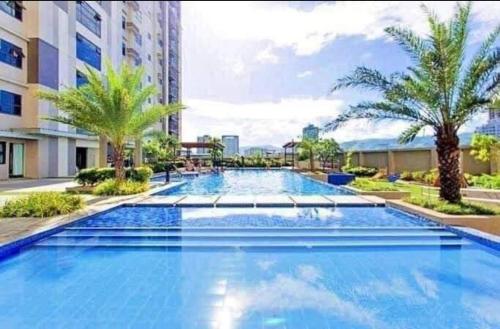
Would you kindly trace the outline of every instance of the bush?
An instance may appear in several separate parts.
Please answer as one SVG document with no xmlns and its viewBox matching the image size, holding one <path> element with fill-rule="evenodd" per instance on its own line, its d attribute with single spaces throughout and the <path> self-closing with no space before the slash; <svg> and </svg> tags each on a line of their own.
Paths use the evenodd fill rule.
<svg viewBox="0 0 500 329">
<path fill-rule="evenodd" d="M 458 215 L 494 215 L 497 213 L 495 211 L 486 207 L 465 202 L 454 204 L 439 199 L 434 197 L 430 197 L 426 198 L 422 197 L 417 197 L 413 196 L 404 200 L 410 203 L 419 206 L 426 208 L 434 210 L 445 214 Z"/>
<path fill-rule="evenodd" d="M 141 193 L 147 191 L 149 188 L 149 184 L 146 182 L 139 182 L 128 180 L 125 181 L 120 184 L 119 185 L 115 179 L 110 179 L 101 183 L 95 188 L 94 193 L 95 195 L 104 196 L 112 196 L 129 195 Z"/>
<path fill-rule="evenodd" d="M 67 214 L 77 210 L 83 208 L 84 202 L 82 198 L 78 196 L 55 192 L 38 192 L 12 200 L 6 202 L 4 206 L 0 210 L 0 217 L 47 217 L 64 214 Z"/>
<path fill-rule="evenodd" d="M 416 172 L 412 172 L 412 176 L 413 180 L 420 182 L 425 182 L 425 179 L 426 171 L 414 171 Z"/>
<path fill-rule="evenodd" d="M 378 170 L 379 169 L 375 168 L 364 167 L 359 166 L 357 167 L 346 168 L 345 172 L 353 174 L 357 176 L 365 177 L 370 176 L 377 174 Z"/>
<path fill-rule="evenodd" d="M 490 175 L 484 174 L 480 176 L 471 176 L 471 177 L 467 179 L 470 184 L 474 186 L 483 188 L 492 189 L 500 189 L 500 174 L 494 175 Z"/>
<path fill-rule="evenodd" d="M 412 181 L 413 179 L 412 173 L 408 171 L 405 171 L 401 173 L 400 178 L 401 180 L 406 181 Z"/>
<path fill-rule="evenodd" d="M 376 180 L 368 179 L 364 178 L 366 179 L 357 179 L 350 184 L 352 186 L 361 190 L 366 191 L 399 191 L 398 187 L 396 186 L 392 183 L 385 181 Z"/>
<path fill-rule="evenodd" d="M 107 180 L 115 178 L 115 168 L 92 168 L 84 169 L 78 172 L 75 178 L 78 184 L 85 186 L 93 186 L 97 184 L 101 183 Z M 151 168 L 144 166 L 146 167 L 128 168 L 124 171 L 127 179 L 131 179 L 132 181 L 145 182 L 149 181 L 153 174 L 153 170 Z"/>
<path fill-rule="evenodd" d="M 439 173 L 437 169 L 432 169 L 424 175 L 424 179 L 423 177 L 425 183 L 430 185 L 434 185 L 439 176 Z"/>
<path fill-rule="evenodd" d="M 148 183 L 150 179 L 153 175 L 153 171 L 151 168 L 147 167 L 139 167 L 132 169 L 130 172 L 130 180 L 137 182 L 146 183 Z"/>
</svg>

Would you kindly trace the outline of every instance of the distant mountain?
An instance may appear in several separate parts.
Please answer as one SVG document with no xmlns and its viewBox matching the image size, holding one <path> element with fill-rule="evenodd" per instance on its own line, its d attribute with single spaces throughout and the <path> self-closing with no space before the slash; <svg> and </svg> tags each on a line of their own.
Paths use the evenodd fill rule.
<svg viewBox="0 0 500 329">
<path fill-rule="evenodd" d="M 256 145 L 254 146 L 248 146 L 240 147 L 240 154 L 244 154 L 245 151 L 251 148 L 260 148 L 268 150 L 277 151 L 282 151 L 282 148 L 280 147 L 275 146 L 271 145 Z"/>
<path fill-rule="evenodd" d="M 407 149 L 430 148 L 435 147 L 434 142 L 433 136 L 424 136 L 418 137 L 412 142 L 407 144 L 399 144 L 396 138 L 378 139 L 370 139 L 358 140 L 341 143 L 340 145 L 343 150 L 362 151 L 375 151 L 379 150 L 382 151 L 390 149 Z M 470 145 L 472 133 L 465 133 L 459 135 L 460 141 L 460 146 L 466 146 Z"/>
</svg>

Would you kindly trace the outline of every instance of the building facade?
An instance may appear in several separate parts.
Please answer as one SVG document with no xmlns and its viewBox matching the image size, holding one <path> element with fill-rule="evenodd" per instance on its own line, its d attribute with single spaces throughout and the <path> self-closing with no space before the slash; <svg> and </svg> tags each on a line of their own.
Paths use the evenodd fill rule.
<svg viewBox="0 0 500 329">
<path fill-rule="evenodd" d="M 309 125 L 303 128 L 303 139 L 309 139 L 318 140 L 319 136 L 319 128 L 311 124 L 309 124 Z"/>
<path fill-rule="evenodd" d="M 211 139 L 211 136 L 207 135 L 202 135 L 204 136 L 198 136 L 197 138 L 197 142 L 202 143 L 209 143 Z M 196 154 L 199 155 L 207 155 L 209 151 L 209 149 L 205 148 L 197 148 L 196 150 Z"/>
<path fill-rule="evenodd" d="M 73 127 L 48 121 L 43 118 L 57 114 L 57 110 L 48 102 L 39 100 L 36 96 L 37 90 L 60 90 L 86 83 L 82 73 L 86 65 L 100 71 L 104 70 L 103 62 L 108 59 L 116 69 L 124 62 L 136 66 L 142 65 L 145 69 L 144 85 L 153 84 L 157 86 L 158 96 L 148 100 L 148 104 L 180 102 L 181 86 L 180 71 L 180 6 L 178 1 L 153 2 L 147 1 L 0 1 L 0 180 L 15 177 L 41 178 L 46 177 L 62 177 L 74 175 L 78 169 L 97 166 L 106 155 L 105 145 L 99 148 L 98 138 Z M 178 114 L 162 119 L 154 128 L 177 136 L 181 135 L 181 118 Z"/>
<path fill-rule="evenodd" d="M 477 128 L 476 131 L 478 133 L 496 136 L 496 137 L 500 137 L 500 111 L 498 110 L 492 110 L 492 108 L 489 112 L 489 118 L 488 122 L 484 125 Z"/>
<path fill-rule="evenodd" d="M 221 139 L 222 143 L 224 146 L 223 156 L 226 157 L 231 157 L 237 154 L 239 154 L 239 136 L 235 135 L 223 135 Z"/>
</svg>

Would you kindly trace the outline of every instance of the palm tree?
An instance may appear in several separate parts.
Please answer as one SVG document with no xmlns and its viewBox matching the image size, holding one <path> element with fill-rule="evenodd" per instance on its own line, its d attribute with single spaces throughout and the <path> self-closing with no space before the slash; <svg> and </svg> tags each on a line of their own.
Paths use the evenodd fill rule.
<svg viewBox="0 0 500 329">
<path fill-rule="evenodd" d="M 367 101 L 351 107 L 325 127 L 331 130 L 352 119 L 391 120 L 403 120 L 411 123 L 410 127 L 402 133 L 399 139 L 401 143 L 411 142 L 424 127 L 431 127 L 434 133 L 438 156 L 440 183 L 440 198 L 456 204 L 461 201 L 460 189 L 461 177 L 459 161 L 460 153 L 458 131 L 471 117 L 491 106 L 494 94 L 499 91 L 500 79 L 498 71 L 500 60 L 500 50 L 495 46 L 500 30 L 498 25 L 482 44 L 467 66 L 464 59 L 469 30 L 468 25 L 471 8 L 471 4 L 458 4 L 454 17 L 448 22 L 442 22 L 427 7 L 422 6 L 427 16 L 431 34 L 424 38 L 406 28 L 390 27 L 385 30 L 388 35 L 395 39 L 410 56 L 414 64 L 403 73 L 395 73 L 387 77 L 375 69 L 359 67 L 351 74 L 337 81 L 331 92 L 347 87 L 360 87 L 381 92 L 384 100 L 372 102 Z"/>
<path fill-rule="evenodd" d="M 300 142 L 299 146 L 301 150 L 307 154 L 310 162 L 310 171 L 314 171 L 314 156 L 318 148 L 318 141 L 314 139 L 306 138 Z"/>
<path fill-rule="evenodd" d="M 88 67 L 84 73 L 88 83 L 78 88 L 69 88 L 59 92 L 53 92 L 41 91 L 37 96 L 54 104 L 63 114 L 45 119 L 85 129 L 101 137 L 106 137 L 109 141 L 113 148 L 113 160 L 117 182 L 121 182 L 125 179 L 124 162 L 125 145 L 127 141 L 141 138 L 145 130 L 157 122 L 163 117 L 181 110 L 182 106 L 178 104 L 170 105 L 158 104 L 143 108 L 149 97 L 153 97 L 157 94 L 156 88 L 152 85 L 141 88 L 141 83 L 144 72 L 143 67 L 135 69 L 124 63 L 119 71 L 115 71 L 108 61 L 106 65 L 106 76 Z"/>
<path fill-rule="evenodd" d="M 145 137 L 150 141 L 148 143 L 157 144 L 159 149 L 164 153 L 163 160 L 175 160 L 177 156 L 177 151 L 180 147 L 180 143 L 177 138 L 178 137 L 171 135 L 167 135 L 164 131 L 152 130 L 154 131 L 146 132 Z"/>
</svg>

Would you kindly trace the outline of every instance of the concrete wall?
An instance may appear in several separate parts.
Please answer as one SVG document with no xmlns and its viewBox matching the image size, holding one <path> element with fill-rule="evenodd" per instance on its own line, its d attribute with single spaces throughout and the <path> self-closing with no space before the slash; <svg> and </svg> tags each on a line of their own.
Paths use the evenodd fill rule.
<svg viewBox="0 0 500 329">
<path fill-rule="evenodd" d="M 392 173 L 400 173 L 404 171 L 427 171 L 433 168 L 437 168 L 437 154 L 434 149 L 420 149 L 416 150 L 409 150 L 373 151 L 353 152 L 352 158 L 354 166 L 361 166 L 378 168 L 380 169 L 385 168 Z M 470 154 L 470 148 L 465 148 L 461 150 L 461 156 L 462 172 L 473 174 L 491 173 L 491 168 L 495 168 L 494 163 L 476 161 Z"/>
</svg>

